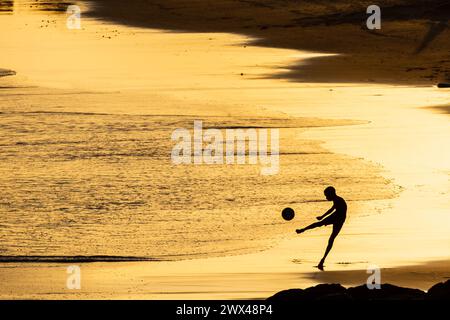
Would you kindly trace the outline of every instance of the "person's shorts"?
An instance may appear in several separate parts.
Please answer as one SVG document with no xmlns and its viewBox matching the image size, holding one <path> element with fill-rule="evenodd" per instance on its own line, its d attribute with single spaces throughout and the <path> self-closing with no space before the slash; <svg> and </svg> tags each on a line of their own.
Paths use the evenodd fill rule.
<svg viewBox="0 0 450 320">
<path fill-rule="evenodd" d="M 336 216 L 330 215 L 323 220 L 321 221 L 321 225 L 325 226 L 329 225 L 333 225 L 333 232 L 339 232 L 343 225 L 345 221 L 345 217 L 344 219 L 335 217 Z"/>
</svg>

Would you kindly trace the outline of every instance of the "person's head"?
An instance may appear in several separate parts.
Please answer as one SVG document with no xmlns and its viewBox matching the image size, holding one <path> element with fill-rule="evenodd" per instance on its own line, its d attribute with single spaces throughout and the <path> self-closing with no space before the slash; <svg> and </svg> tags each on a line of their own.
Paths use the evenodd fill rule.
<svg viewBox="0 0 450 320">
<path fill-rule="evenodd" d="M 332 200 L 336 197 L 336 191 L 334 187 L 330 186 L 328 187 L 324 190 L 324 193 L 327 200 L 331 201 Z"/>
</svg>

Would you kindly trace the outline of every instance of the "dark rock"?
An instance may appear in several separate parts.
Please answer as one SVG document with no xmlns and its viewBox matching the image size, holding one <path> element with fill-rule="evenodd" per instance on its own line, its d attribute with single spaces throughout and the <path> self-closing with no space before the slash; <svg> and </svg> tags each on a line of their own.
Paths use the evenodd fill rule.
<svg viewBox="0 0 450 320">
<path fill-rule="evenodd" d="M 427 293 L 418 289 L 400 287 L 390 284 L 382 284 L 380 289 L 369 290 L 366 285 L 361 285 L 356 287 L 352 287 L 347 289 L 339 284 L 320 284 L 316 286 L 305 289 L 290 289 L 279 292 L 266 300 L 276 302 L 293 302 L 316 301 L 342 301 L 346 300 L 361 301 L 399 300 L 405 301 L 408 300 L 412 301 L 423 300 L 450 300 L 450 280 L 436 284 L 429 289 Z"/>
<path fill-rule="evenodd" d="M 304 294 L 306 300 L 347 300 L 351 298 L 347 293 L 347 289 L 339 284 L 319 284 L 319 285 L 305 289 Z"/>
<path fill-rule="evenodd" d="M 289 289 L 287 290 L 283 290 L 268 298 L 267 300 L 272 301 L 281 301 L 290 302 L 299 301 L 304 299 L 304 290 L 302 289 Z"/>
<path fill-rule="evenodd" d="M 406 288 L 393 285 L 389 284 L 382 284 L 380 289 L 368 289 L 366 285 L 357 286 L 357 287 L 348 288 L 347 291 L 355 300 L 424 300 L 426 293 L 418 289 Z"/>
<path fill-rule="evenodd" d="M 439 88 L 450 88 L 450 83 L 438 83 L 437 86 Z"/>
<path fill-rule="evenodd" d="M 1 69 L 0 67 L 0 77 L 2 77 L 16 75 L 16 72 L 12 70 L 5 69 Z"/>
<path fill-rule="evenodd" d="M 427 299 L 438 300 L 450 300 L 450 280 L 445 281 L 447 282 L 443 282 L 436 284 L 429 289 L 427 295 Z"/>
<path fill-rule="evenodd" d="M 347 291 L 344 287 L 339 284 L 319 284 L 319 285 L 305 289 L 306 290 L 298 289 L 292 289 L 279 292 L 273 296 L 267 299 L 270 301 L 283 301 L 287 302 L 298 301 L 333 301 L 350 300 L 351 298 Z"/>
</svg>

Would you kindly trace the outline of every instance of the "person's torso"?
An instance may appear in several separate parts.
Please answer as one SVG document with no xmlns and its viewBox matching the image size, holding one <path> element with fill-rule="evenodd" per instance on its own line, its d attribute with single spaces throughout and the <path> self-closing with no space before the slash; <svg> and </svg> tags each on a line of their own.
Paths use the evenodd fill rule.
<svg viewBox="0 0 450 320">
<path fill-rule="evenodd" d="M 337 219 L 343 221 L 346 219 L 347 207 L 347 205 L 344 199 L 340 197 L 337 197 L 334 201 L 335 211 L 332 215 Z"/>
</svg>

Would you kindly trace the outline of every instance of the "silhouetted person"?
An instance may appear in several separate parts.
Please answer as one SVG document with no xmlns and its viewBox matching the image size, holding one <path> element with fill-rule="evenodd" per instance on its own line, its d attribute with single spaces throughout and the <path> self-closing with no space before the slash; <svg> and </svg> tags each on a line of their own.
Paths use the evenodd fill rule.
<svg viewBox="0 0 450 320">
<path fill-rule="evenodd" d="M 329 225 L 333 224 L 333 229 L 329 239 L 327 247 L 324 255 L 317 267 L 323 271 L 323 267 L 325 260 L 333 245 L 335 239 L 339 233 L 346 219 L 347 205 L 344 199 L 338 196 L 336 192 L 335 188 L 330 186 L 325 189 L 324 192 L 325 196 L 328 201 L 333 201 L 333 205 L 331 209 L 321 216 L 317 217 L 319 221 L 308 226 L 302 229 L 298 229 L 295 231 L 299 234 L 307 230 L 323 226 Z"/>
</svg>

